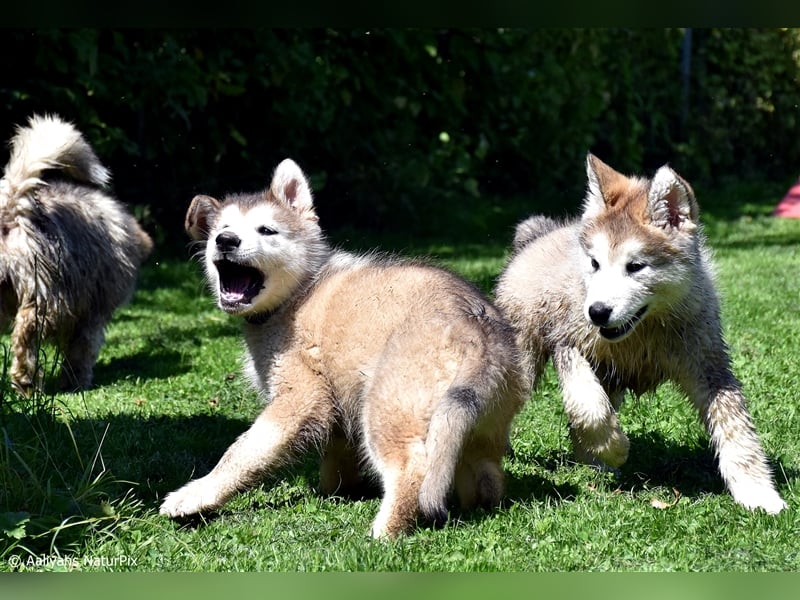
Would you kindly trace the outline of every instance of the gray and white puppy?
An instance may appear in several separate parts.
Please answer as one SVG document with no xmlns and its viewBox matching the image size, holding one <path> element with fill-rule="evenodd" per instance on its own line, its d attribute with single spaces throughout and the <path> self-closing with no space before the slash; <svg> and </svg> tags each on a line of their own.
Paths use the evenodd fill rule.
<svg viewBox="0 0 800 600">
<path fill-rule="evenodd" d="M 699 220 L 699 207 L 690 185 L 667 165 L 658 169 L 652 179 L 621 174 L 590 154 L 586 162 L 588 186 L 581 217 L 567 222 L 557 222 L 537 215 L 517 225 L 513 254 L 499 278 L 495 293 L 497 304 L 514 327 L 534 388 L 550 358 L 559 378 L 575 453 L 580 460 L 618 467 L 628 459 L 629 441 L 616 416 L 627 391 L 640 395 L 672 380 L 697 409 L 719 460 L 719 471 L 735 501 L 749 509 L 777 513 L 786 507 L 773 482 L 770 466 L 756 431 L 741 386 L 731 370 L 729 352 L 722 335 L 719 300 L 714 280 L 712 263 Z"/>
</svg>

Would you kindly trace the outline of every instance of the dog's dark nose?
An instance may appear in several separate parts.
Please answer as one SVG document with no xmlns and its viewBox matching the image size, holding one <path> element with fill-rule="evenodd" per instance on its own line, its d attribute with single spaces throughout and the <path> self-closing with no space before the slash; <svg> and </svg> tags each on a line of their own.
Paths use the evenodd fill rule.
<svg viewBox="0 0 800 600">
<path fill-rule="evenodd" d="M 231 252 L 240 246 L 241 240 L 237 235 L 231 232 L 226 231 L 217 235 L 215 242 L 219 251 L 224 252 Z"/>
<path fill-rule="evenodd" d="M 613 308 L 599 302 L 595 302 L 588 309 L 588 313 L 591 320 L 596 326 L 604 326 L 608 324 Z"/>
</svg>

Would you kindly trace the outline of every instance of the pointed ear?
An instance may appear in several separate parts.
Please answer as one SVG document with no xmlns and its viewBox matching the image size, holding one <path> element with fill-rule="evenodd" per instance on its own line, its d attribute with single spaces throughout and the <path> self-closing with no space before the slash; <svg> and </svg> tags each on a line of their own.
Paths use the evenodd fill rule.
<svg viewBox="0 0 800 600">
<path fill-rule="evenodd" d="M 292 160 L 287 158 L 276 167 L 270 187 L 270 191 L 273 197 L 299 213 L 304 217 L 316 220 L 310 186 L 306 177 L 298 165 Z"/>
<path fill-rule="evenodd" d="M 658 170 L 651 181 L 648 197 L 648 214 L 652 225 L 667 230 L 684 230 L 691 231 L 696 227 L 699 216 L 699 208 L 691 188 L 688 183 L 670 168 L 665 165 Z"/>
<path fill-rule="evenodd" d="M 612 182 L 624 177 L 619 173 L 592 154 L 588 152 L 586 161 L 587 183 L 587 190 L 584 202 L 584 207 L 583 219 L 590 219 L 597 216 L 605 210 L 608 200 L 606 193 Z"/>
<path fill-rule="evenodd" d="M 190 205 L 185 218 L 185 229 L 192 239 L 199 241 L 205 241 L 209 234 L 220 208 L 220 202 L 214 198 L 204 195 L 197 195 L 193 199 Z"/>
</svg>

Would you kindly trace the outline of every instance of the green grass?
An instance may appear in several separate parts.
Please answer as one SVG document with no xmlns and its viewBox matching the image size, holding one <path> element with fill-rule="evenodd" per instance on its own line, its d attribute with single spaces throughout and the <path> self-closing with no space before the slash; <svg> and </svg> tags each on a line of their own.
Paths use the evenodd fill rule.
<svg viewBox="0 0 800 600">
<path fill-rule="evenodd" d="M 749 513 L 734 503 L 719 478 L 706 435 L 687 402 L 668 386 L 623 406 L 620 419 L 632 442 L 630 461 L 616 475 L 573 464 L 560 397 L 552 370 L 515 422 L 512 436 L 513 456 L 506 461 L 508 492 L 502 507 L 494 512 L 455 513 L 444 529 L 421 528 L 396 542 L 374 542 L 367 535 L 380 499 L 349 500 L 316 494 L 316 461 L 311 455 L 233 500 L 207 521 L 184 527 L 156 514 L 162 496 L 212 467 L 229 444 L 246 429 L 262 405 L 238 372 L 242 350 L 238 322 L 217 310 L 205 290 L 199 267 L 188 260 L 153 258 L 144 270 L 135 300 L 116 314 L 95 372 L 97 388 L 83 395 L 57 395 L 58 421 L 71 432 L 61 444 L 44 452 L 74 458 L 59 467 L 64 490 L 85 479 L 86 465 L 96 455 L 103 468 L 90 471 L 108 478 L 89 506 L 112 506 L 114 518 L 80 529 L 82 536 L 38 546 L 25 536 L 0 556 L 0 570 L 11 570 L 10 554 L 22 556 L 22 570 L 267 571 L 566 571 L 579 570 L 698 571 L 778 571 L 799 569 L 798 474 L 800 470 L 796 357 L 800 327 L 800 221 L 774 220 L 767 215 L 786 187 L 738 184 L 714 191 L 697 190 L 718 267 L 725 325 L 736 373 L 743 383 L 760 436 L 775 466 L 777 484 L 790 508 L 778 517 Z M 380 245 L 385 249 L 435 257 L 489 290 L 502 265 L 511 231 L 487 240 L 414 240 L 412 236 L 377 239 L 350 234 L 336 237 L 341 246 L 353 249 Z M 27 542 L 40 564 L 25 565 Z M 10 433 L 21 436 L 26 427 L 15 421 Z M 44 559 L 59 554 L 70 557 L 70 563 Z M 13 505 L 0 508 L 13 515 Z"/>
</svg>

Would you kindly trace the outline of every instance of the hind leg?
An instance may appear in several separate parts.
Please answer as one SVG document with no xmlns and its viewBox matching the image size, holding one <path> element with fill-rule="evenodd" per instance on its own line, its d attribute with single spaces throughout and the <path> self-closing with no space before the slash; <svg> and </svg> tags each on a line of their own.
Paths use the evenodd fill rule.
<svg viewBox="0 0 800 600">
<path fill-rule="evenodd" d="M 463 452 L 462 458 L 456 470 L 454 482 L 460 505 L 463 510 L 470 510 L 477 507 L 487 510 L 497 507 L 502 499 L 504 490 L 504 475 L 501 463 L 505 447 L 505 438 L 501 439 L 499 445 L 497 439 L 489 439 L 482 437 L 475 437 L 467 442 Z"/>
<path fill-rule="evenodd" d="M 629 440 L 622 431 L 612 402 L 590 365 L 577 349 L 569 347 L 558 347 L 553 353 L 553 362 L 561 384 L 564 406 L 570 422 L 570 432 L 576 457 L 583 462 L 591 463 L 598 459 L 610 467 L 619 467 L 627 460 L 629 448 Z M 622 399 L 614 396 L 613 400 L 618 402 Z"/>
<path fill-rule="evenodd" d="M 374 538 L 396 537 L 411 528 L 419 512 L 419 495 L 427 464 L 424 434 L 426 430 L 425 424 L 408 413 L 396 413 L 392 415 L 390 410 L 383 411 L 373 410 L 365 414 L 365 442 L 370 463 L 379 476 L 384 491 L 379 511 L 372 525 L 371 533 Z"/>
<path fill-rule="evenodd" d="M 380 466 L 383 489 L 383 496 L 379 511 L 371 527 L 372 538 L 394 538 L 408 531 L 414 523 L 419 511 L 419 492 L 425 472 L 416 466 L 410 460 L 403 464 L 385 464 Z"/>
<path fill-rule="evenodd" d="M 510 428 L 514 417 L 527 398 L 530 387 L 524 377 L 511 373 L 507 376 L 506 385 L 499 391 L 500 397 L 489 404 L 494 410 L 480 418 L 471 434 L 467 438 L 455 473 L 454 484 L 462 509 L 467 510 L 478 507 L 488 510 L 500 505 L 504 491 L 504 472 L 502 468 L 502 459 L 509 445 Z"/>
<path fill-rule="evenodd" d="M 22 394 L 29 395 L 33 389 L 41 386 L 44 371 L 39 363 L 38 353 L 43 333 L 42 329 L 43 325 L 34 305 L 20 306 L 15 316 L 13 329 L 11 334 L 12 358 L 10 377 L 13 384 Z"/>
<path fill-rule="evenodd" d="M 61 390 L 73 390 L 90 389 L 92 382 L 93 369 L 98 358 L 100 350 L 105 340 L 105 320 L 97 319 L 92 322 L 79 324 L 65 349 L 65 354 L 59 384 Z"/>
</svg>

